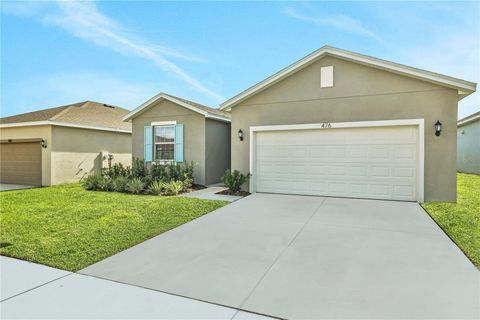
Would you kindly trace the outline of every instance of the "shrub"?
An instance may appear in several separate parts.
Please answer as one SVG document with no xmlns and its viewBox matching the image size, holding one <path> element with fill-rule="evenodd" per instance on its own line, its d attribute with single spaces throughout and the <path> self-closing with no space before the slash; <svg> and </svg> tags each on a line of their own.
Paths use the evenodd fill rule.
<svg viewBox="0 0 480 320">
<path fill-rule="evenodd" d="M 132 163 L 131 176 L 134 178 L 142 178 L 148 175 L 148 171 L 144 160 L 136 158 L 134 158 Z"/>
<path fill-rule="evenodd" d="M 193 184 L 193 179 L 189 177 L 190 176 L 186 173 L 184 173 L 184 178 L 182 182 L 183 187 L 182 190 L 183 191 L 187 191 Z"/>
<path fill-rule="evenodd" d="M 182 181 L 173 181 L 173 180 L 165 184 L 165 190 L 166 194 L 171 195 L 177 195 L 181 192 L 183 191 L 183 185 Z"/>
<path fill-rule="evenodd" d="M 241 173 L 237 170 L 232 171 L 230 170 L 226 170 L 225 174 L 221 177 L 221 181 L 224 183 L 227 188 L 233 192 L 237 192 L 241 190 L 241 186 L 247 181 L 250 175 L 249 174 L 245 175 Z"/>
<path fill-rule="evenodd" d="M 89 175 L 91 176 L 87 176 L 82 182 L 83 187 L 87 190 L 100 190 L 99 184 L 103 177 L 99 175 Z"/>
<path fill-rule="evenodd" d="M 148 191 L 152 194 L 156 195 L 160 195 L 164 189 L 164 184 L 162 181 L 156 180 L 152 182 L 151 182 L 148 188 Z"/>
<path fill-rule="evenodd" d="M 140 179 L 143 181 L 143 182 L 145 186 L 151 185 L 150 184 L 154 181 L 156 180 L 150 175 L 147 175 L 144 177 Z"/>
<path fill-rule="evenodd" d="M 185 162 L 184 165 L 183 175 L 184 179 L 189 179 L 192 181 L 192 185 L 194 180 L 193 174 L 194 172 L 194 163 L 193 161 L 189 163 L 187 162 Z"/>
<path fill-rule="evenodd" d="M 168 179 L 168 177 L 166 167 L 165 165 L 157 164 L 152 164 L 152 166 L 150 172 L 152 176 L 155 180 L 167 181 Z"/>
<path fill-rule="evenodd" d="M 129 166 L 125 167 L 124 167 L 122 163 L 116 163 L 114 164 L 104 171 L 103 175 L 114 179 L 120 177 L 126 177 L 128 178 L 131 174 L 131 170 Z"/>
<path fill-rule="evenodd" d="M 127 187 L 129 182 L 129 178 L 124 176 L 119 176 L 113 180 L 113 190 L 114 190 L 118 192 L 125 192 L 127 191 Z"/>
<path fill-rule="evenodd" d="M 139 194 L 143 192 L 145 185 L 143 181 L 139 178 L 133 178 L 127 185 L 127 191 L 133 194 Z"/>
<path fill-rule="evenodd" d="M 101 177 L 98 184 L 99 189 L 98 190 L 106 191 L 110 191 L 114 190 L 113 181 L 111 178 L 107 177 Z"/>
</svg>

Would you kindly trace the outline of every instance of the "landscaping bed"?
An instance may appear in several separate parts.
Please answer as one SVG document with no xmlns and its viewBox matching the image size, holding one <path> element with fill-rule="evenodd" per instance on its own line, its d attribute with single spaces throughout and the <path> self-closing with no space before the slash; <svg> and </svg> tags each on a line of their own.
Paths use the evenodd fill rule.
<svg viewBox="0 0 480 320">
<path fill-rule="evenodd" d="M 0 254 L 43 264 L 70 271 L 76 271 L 125 249 L 201 216 L 225 205 L 228 202 L 181 197 L 123 194 L 116 192 L 96 192 L 88 191 L 78 184 L 69 184 L 51 187 L 4 192 L 0 193 L 1 208 L 0 217 L 1 228 L 0 237 Z"/>
<path fill-rule="evenodd" d="M 458 173 L 457 176 L 457 203 L 435 202 L 425 203 L 421 205 L 429 214 L 478 268 L 480 265 L 480 175 Z"/>
<path fill-rule="evenodd" d="M 240 190 L 241 191 L 233 191 L 229 189 L 228 189 L 215 193 L 218 194 L 224 195 L 239 196 L 244 197 L 250 195 L 250 193 L 249 192 Z"/>
</svg>

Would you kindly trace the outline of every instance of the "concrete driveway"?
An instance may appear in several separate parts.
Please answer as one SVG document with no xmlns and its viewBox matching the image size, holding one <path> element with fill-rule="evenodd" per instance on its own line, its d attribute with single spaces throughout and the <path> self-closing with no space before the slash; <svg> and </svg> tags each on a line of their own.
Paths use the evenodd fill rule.
<svg viewBox="0 0 480 320">
<path fill-rule="evenodd" d="M 479 318 L 479 305 L 480 273 L 417 203 L 262 194 L 254 194 L 84 269 L 81 273 L 166 292 L 239 309 L 282 318 L 429 318 Z"/>
<path fill-rule="evenodd" d="M 1 183 L 0 186 L 0 192 L 2 191 L 19 190 L 24 189 L 37 188 L 38 186 L 25 185 L 9 184 Z"/>
</svg>

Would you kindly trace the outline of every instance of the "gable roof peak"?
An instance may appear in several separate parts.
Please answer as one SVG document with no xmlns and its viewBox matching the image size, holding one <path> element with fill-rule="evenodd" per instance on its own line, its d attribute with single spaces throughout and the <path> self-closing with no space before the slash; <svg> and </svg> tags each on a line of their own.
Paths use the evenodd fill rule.
<svg viewBox="0 0 480 320">
<path fill-rule="evenodd" d="M 167 100 L 181 106 L 203 115 L 207 118 L 209 118 L 227 122 L 230 122 L 230 116 L 229 112 L 209 107 L 192 101 L 169 94 L 164 92 L 160 92 L 160 93 L 150 99 L 123 117 L 123 121 L 129 121 L 139 114 L 147 110 L 151 107 L 157 102 L 163 100 Z"/>
<path fill-rule="evenodd" d="M 352 62 L 361 64 L 409 77 L 433 83 L 458 90 L 459 100 L 476 91 L 476 83 L 471 82 L 437 73 L 412 67 L 405 65 L 354 52 L 326 45 L 325 45 L 304 57 L 254 85 L 241 92 L 235 96 L 222 103 L 220 109 L 223 110 L 228 110 L 250 97 L 264 90 L 294 73 L 328 55 Z"/>
</svg>

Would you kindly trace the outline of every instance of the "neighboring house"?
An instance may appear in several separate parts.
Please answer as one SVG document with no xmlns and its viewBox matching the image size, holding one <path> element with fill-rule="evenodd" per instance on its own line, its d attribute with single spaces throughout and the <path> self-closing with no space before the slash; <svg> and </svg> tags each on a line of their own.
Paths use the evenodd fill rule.
<svg viewBox="0 0 480 320">
<path fill-rule="evenodd" d="M 232 113 L 232 168 L 251 175 L 248 189 L 252 192 L 263 192 L 414 201 L 456 201 L 456 134 L 458 101 L 476 90 L 476 84 L 466 81 L 331 47 L 325 46 L 237 95 L 222 104 L 221 109 Z M 436 133 L 435 123 L 441 131 Z M 237 134 L 244 136 L 242 141 Z"/>
<path fill-rule="evenodd" d="M 480 111 L 458 121 L 457 134 L 457 170 L 461 172 L 468 173 L 480 174 Z"/>
<path fill-rule="evenodd" d="M 230 166 L 230 114 L 220 110 L 207 107 L 194 102 L 163 93 L 160 93 L 125 116 L 123 120 L 132 122 L 133 157 L 143 159 L 148 163 L 162 163 L 191 162 L 195 163 L 194 172 L 194 179 L 195 183 L 204 185 L 219 182 L 222 175 Z"/>
<path fill-rule="evenodd" d="M 122 121 L 122 118 L 129 110 L 95 102 L 87 101 L 79 103 L 12 116 L 0 119 L 1 156 L 0 160 L 1 164 L 0 173 L 1 183 L 22 184 L 44 186 L 76 181 L 93 172 L 97 172 L 108 163 L 108 156 L 113 155 L 113 163 L 120 162 L 126 165 L 131 165 L 131 125 Z"/>
</svg>

